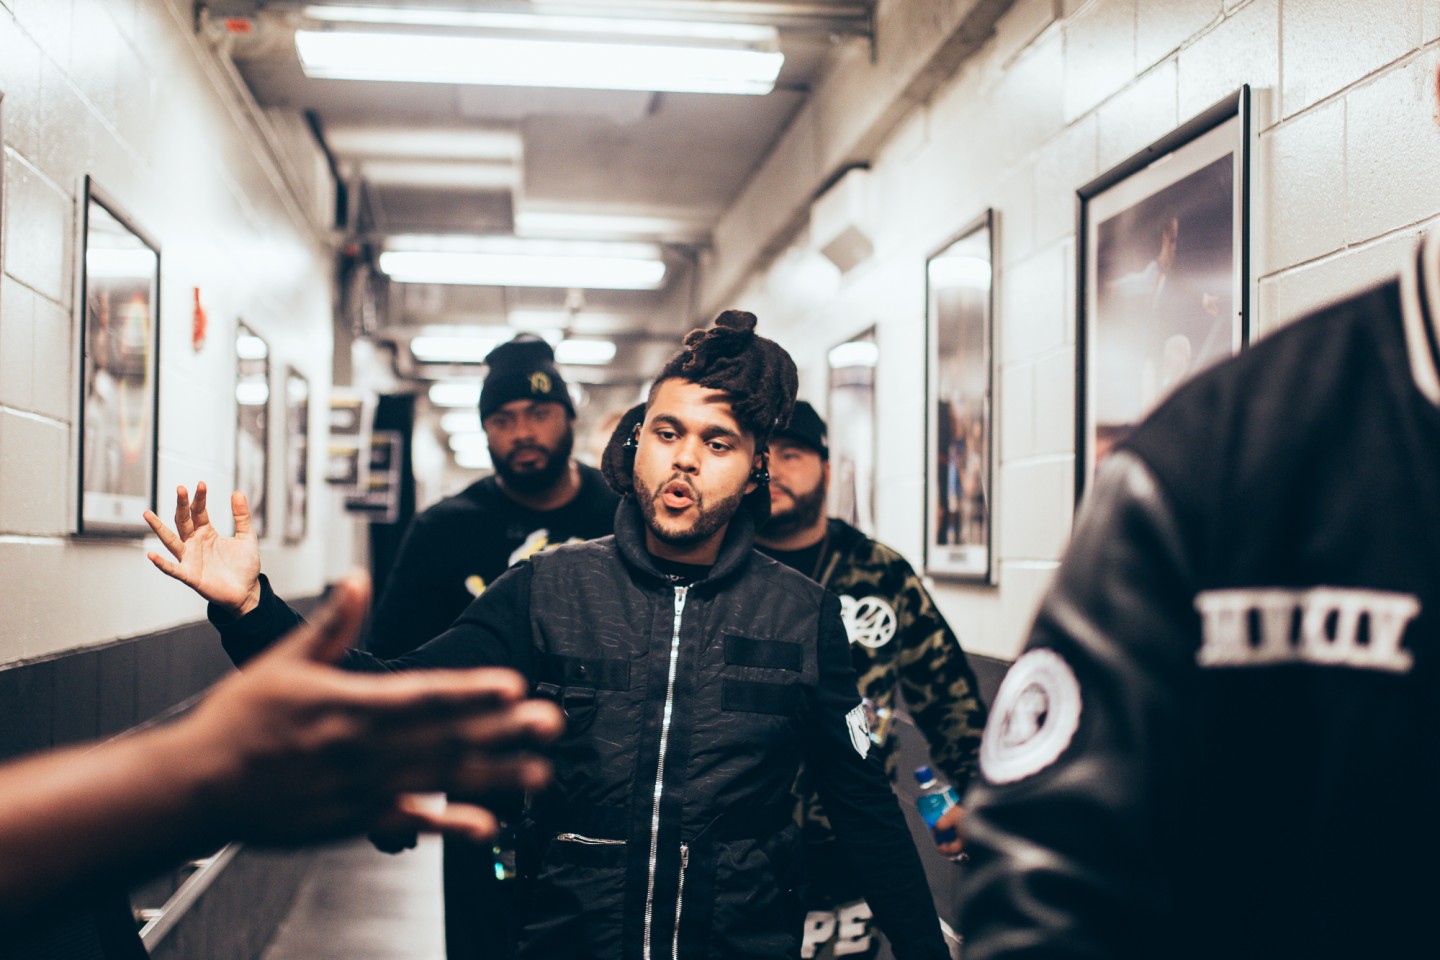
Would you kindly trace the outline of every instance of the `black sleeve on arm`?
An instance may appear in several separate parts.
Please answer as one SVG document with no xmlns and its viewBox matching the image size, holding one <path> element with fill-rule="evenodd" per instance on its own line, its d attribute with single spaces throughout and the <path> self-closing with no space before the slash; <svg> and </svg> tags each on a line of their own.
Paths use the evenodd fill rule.
<svg viewBox="0 0 1440 960">
<path fill-rule="evenodd" d="M 362 668 L 392 670 L 502 666 L 517 670 L 528 678 L 532 676 L 531 664 L 532 656 L 530 602 L 533 561 L 527 560 L 512 566 L 471 603 L 449 629 L 404 657 L 383 662 L 367 653 L 351 650 L 346 665 L 375 664 Z"/>
<path fill-rule="evenodd" d="M 1170 921 L 1175 895 L 1173 870 L 1184 870 L 1187 857 L 1175 843 L 1199 829 L 1192 778 L 1197 735 L 1184 724 L 1193 690 L 1199 631 L 1192 580 L 1173 510 L 1144 461 L 1122 450 L 1107 458 L 1088 494 L 1055 581 L 1041 604 L 1025 653 L 1010 670 L 996 698 L 981 750 L 980 774 L 966 798 L 965 835 L 971 862 L 962 879 L 960 924 L 967 960 L 1006 958 L 1147 958 L 1184 955 L 1184 939 L 1195 934 Z"/>
<path fill-rule="evenodd" d="M 807 705 L 806 762 L 841 846 L 863 881 L 865 897 L 899 960 L 949 957 L 919 856 L 886 775 L 875 753 L 863 757 L 853 741 L 851 713 L 861 708 L 848 640 L 841 618 L 838 598 L 826 593 L 818 642 L 819 682 L 813 701 Z"/>
<path fill-rule="evenodd" d="M 261 594 L 258 606 L 241 617 L 233 617 L 223 608 L 212 603 L 207 606 L 207 618 L 219 631 L 223 647 L 234 664 L 240 666 L 260 653 L 285 634 L 304 623 L 303 618 L 275 594 L 266 576 L 261 573 L 259 580 Z"/>
<path fill-rule="evenodd" d="M 487 666 L 507 666 L 530 677 L 531 648 L 529 607 L 532 567 L 528 561 L 511 568 L 467 608 L 458 620 L 446 631 L 403 658 L 385 660 L 363 650 L 348 650 L 340 663 L 347 669 L 367 672 L 391 672 L 411 669 L 468 668 Z M 267 578 L 261 577 L 261 604 L 241 618 L 231 618 L 211 604 L 210 619 L 220 630 L 225 649 L 236 664 L 240 666 L 304 620 L 271 591 Z"/>
</svg>

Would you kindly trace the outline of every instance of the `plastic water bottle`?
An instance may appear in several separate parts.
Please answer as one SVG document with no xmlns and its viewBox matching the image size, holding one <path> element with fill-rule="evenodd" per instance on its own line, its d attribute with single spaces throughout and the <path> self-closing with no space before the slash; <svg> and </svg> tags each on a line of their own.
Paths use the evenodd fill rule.
<svg viewBox="0 0 1440 960">
<path fill-rule="evenodd" d="M 959 805 L 960 797 L 953 786 L 939 782 L 931 768 L 927 765 L 916 768 L 914 775 L 920 786 L 920 794 L 917 800 L 917 807 L 923 819 L 932 829 L 944 813 L 952 807 Z M 937 844 L 954 842 L 958 837 L 954 829 L 947 829 L 935 835 Z"/>
</svg>

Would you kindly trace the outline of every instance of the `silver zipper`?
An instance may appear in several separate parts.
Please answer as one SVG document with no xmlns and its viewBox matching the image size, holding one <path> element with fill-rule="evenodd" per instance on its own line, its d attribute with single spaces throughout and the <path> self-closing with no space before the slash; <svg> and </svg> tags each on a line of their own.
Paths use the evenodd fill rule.
<svg viewBox="0 0 1440 960">
<path fill-rule="evenodd" d="M 682 617 L 689 586 L 676 586 L 675 591 L 674 615 L 665 705 L 663 711 L 652 812 L 652 830 L 643 935 L 643 960 L 650 960 L 655 883 L 658 858 L 658 839 L 665 760 L 673 708 L 674 690 L 677 668 Z"/>
<path fill-rule="evenodd" d="M 627 841 L 619 839 L 594 838 L 575 833 L 562 833 L 553 838 L 557 841 L 576 843 L 586 845 L 606 846 L 613 845 L 624 845 Z"/>
<path fill-rule="evenodd" d="M 685 875 L 689 857 L 689 846 L 682 843 L 680 847 L 681 859 L 681 865 L 677 890 L 677 900 L 673 932 L 672 955 L 672 960 L 678 960 L 678 935 L 680 924 Z"/>
</svg>

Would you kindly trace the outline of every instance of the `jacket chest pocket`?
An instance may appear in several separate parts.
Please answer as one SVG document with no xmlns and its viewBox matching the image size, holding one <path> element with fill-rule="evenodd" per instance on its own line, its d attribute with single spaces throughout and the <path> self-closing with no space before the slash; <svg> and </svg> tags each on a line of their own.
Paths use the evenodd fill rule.
<svg viewBox="0 0 1440 960">
<path fill-rule="evenodd" d="M 565 714 L 567 733 L 580 733 L 588 729 L 595 719 L 600 691 L 627 691 L 630 686 L 630 662 L 616 659 L 590 659 L 543 653 L 540 659 L 539 672 L 541 680 L 536 686 L 536 695 L 555 701 Z"/>
<path fill-rule="evenodd" d="M 793 717 L 800 712 L 803 696 L 804 647 L 800 642 L 759 639 L 728 634 L 724 640 L 724 658 L 727 674 L 723 681 L 721 693 L 721 710 Z"/>
</svg>

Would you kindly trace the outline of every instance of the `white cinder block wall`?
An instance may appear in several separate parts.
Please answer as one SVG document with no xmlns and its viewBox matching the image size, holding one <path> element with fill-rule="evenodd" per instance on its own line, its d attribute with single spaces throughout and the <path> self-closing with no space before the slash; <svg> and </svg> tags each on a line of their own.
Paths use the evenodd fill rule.
<svg viewBox="0 0 1440 960">
<path fill-rule="evenodd" d="M 923 537 L 924 259 L 988 206 L 998 214 L 995 546 L 999 587 L 937 585 L 936 597 L 969 650 L 1013 658 L 1068 538 L 1073 500 L 1076 189 L 1247 82 L 1253 86 L 1260 119 L 1254 162 L 1253 237 L 1258 294 L 1252 305 L 1254 330 L 1263 334 L 1317 304 L 1392 272 L 1419 234 L 1440 212 L 1440 140 L 1433 89 L 1440 29 L 1440 0 L 1017 0 L 982 49 L 922 105 L 915 107 L 872 154 L 875 255 L 840 278 L 805 247 L 806 238 L 736 286 L 728 301 L 759 313 L 764 329 L 791 348 L 802 368 L 802 393 L 823 404 L 827 348 L 875 324 L 882 352 L 877 378 L 879 423 L 878 533 L 920 566 Z M 744 236 L 743 225 L 731 222 L 727 234 Z M 881 0 L 881 27 L 887 6 L 910 0 Z M 725 271 L 723 246 L 714 270 Z"/>
<path fill-rule="evenodd" d="M 234 332 L 239 317 L 269 341 L 272 359 L 270 535 L 263 545 L 266 568 L 296 597 L 321 590 L 327 499 L 316 480 L 330 371 L 330 264 L 306 215 L 282 203 L 277 174 L 204 58 L 192 32 L 189 0 L 0 0 L 0 114 L 3 118 L 4 170 L 3 276 L 0 280 L 0 573 L 5 583 L 0 608 L 0 664 L 150 631 L 201 618 L 204 606 L 186 589 L 165 579 L 145 560 L 146 549 L 161 549 L 155 538 L 99 541 L 73 538 L 77 479 L 73 436 L 79 397 L 78 322 L 74 308 L 78 218 L 87 173 L 161 245 L 159 470 L 160 514 L 170 514 L 175 484 L 207 479 L 226 523 L 234 460 Z M 282 546 L 283 372 L 288 363 L 307 375 L 312 386 L 310 530 L 304 544 Z M 198 353 L 190 345 L 195 287 L 210 318 L 207 343 Z"/>
</svg>

